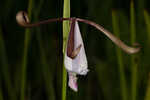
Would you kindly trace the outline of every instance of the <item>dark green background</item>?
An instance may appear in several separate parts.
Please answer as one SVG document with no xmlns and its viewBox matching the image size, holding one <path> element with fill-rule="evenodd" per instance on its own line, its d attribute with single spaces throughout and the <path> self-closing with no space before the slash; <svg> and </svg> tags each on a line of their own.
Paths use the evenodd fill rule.
<svg viewBox="0 0 150 100">
<path fill-rule="evenodd" d="M 63 37 L 62 32 L 62 22 L 57 22 L 55 23 L 51 23 L 47 25 L 43 25 L 39 27 L 33 28 L 31 30 L 27 54 L 26 84 L 25 91 L 25 100 L 61 100 L 62 68 L 63 61 L 62 48 Z M 123 100 L 121 87 L 120 82 L 120 77 L 118 61 L 116 50 L 116 45 L 111 42 L 106 36 L 99 31 L 92 27 L 83 23 L 79 23 L 85 46 L 90 72 L 85 76 L 79 76 L 78 83 L 79 87 L 79 91 L 76 93 L 72 91 L 68 86 L 67 89 L 67 100 Z M 0 99 L 3 98 L 2 100 L 13 100 L 12 95 L 16 100 L 20 100 L 20 95 L 22 68 L 23 53 L 25 48 L 24 42 L 25 36 L 25 28 L 19 26 L 16 22 L 16 13 L 21 10 L 27 11 L 28 5 L 28 0 L 1 0 L 0 3 Z M 120 39 L 124 41 L 128 45 L 132 46 L 131 40 L 130 23 L 131 25 L 130 10 L 130 0 L 71 0 L 71 16 L 76 17 L 83 18 L 94 21 L 110 31 L 113 32 L 112 17 L 112 10 L 116 13 L 117 22 L 120 36 Z M 144 14 L 144 10 L 150 11 L 148 0 L 135 0 L 134 3 L 136 35 L 136 42 L 140 44 L 142 48 L 140 52 L 135 56 L 137 56 L 135 62 L 138 66 L 136 75 L 137 79 L 136 94 L 136 100 L 149 100 L 145 98 L 147 88 L 150 83 L 148 85 L 148 74 L 150 70 L 150 62 L 149 58 L 150 54 L 149 47 L 150 49 L 150 37 L 148 37 L 148 30 L 145 19 Z M 46 19 L 51 18 L 55 18 L 62 17 L 63 11 L 63 0 L 33 0 L 31 22 L 35 22 Z M 132 79 L 132 71 L 131 56 L 121 51 L 123 59 L 124 71 L 126 80 L 128 95 L 128 100 L 132 100 L 131 85 Z"/>
</svg>

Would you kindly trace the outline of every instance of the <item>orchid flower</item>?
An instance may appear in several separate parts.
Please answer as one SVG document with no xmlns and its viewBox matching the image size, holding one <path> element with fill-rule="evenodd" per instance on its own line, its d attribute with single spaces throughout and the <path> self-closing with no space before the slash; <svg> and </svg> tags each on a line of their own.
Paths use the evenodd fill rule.
<svg viewBox="0 0 150 100">
<path fill-rule="evenodd" d="M 64 61 L 65 67 L 68 72 L 69 78 L 68 86 L 74 90 L 74 91 L 78 91 L 77 79 L 77 75 L 86 75 L 89 70 L 88 69 L 88 65 L 86 56 L 83 42 L 79 27 L 78 22 L 82 22 L 90 25 L 95 27 L 97 29 L 103 33 L 119 47 L 124 51 L 129 54 L 133 54 L 139 52 L 140 48 L 138 47 L 132 47 L 128 46 L 122 42 L 119 38 L 115 37 L 112 33 L 105 29 L 101 26 L 92 21 L 86 20 L 87 19 L 75 18 L 58 18 L 50 19 L 31 24 L 29 23 L 29 19 L 26 12 L 21 11 L 19 12 L 18 12 L 16 16 L 16 21 L 17 19 L 18 24 L 24 27 L 33 27 L 38 26 L 43 24 L 47 24 L 52 22 L 68 20 L 70 21 L 70 30 L 67 43 L 66 50 L 66 51 L 64 55 Z"/>
<path fill-rule="evenodd" d="M 77 91 L 77 81 L 76 74 L 82 75 L 86 75 L 88 71 L 87 66 L 88 68 L 87 60 L 86 56 L 83 42 L 80 31 L 78 23 L 75 18 L 71 23 L 71 27 L 69 36 L 67 45 L 67 49 L 66 51 L 64 60 L 65 66 L 68 72 L 69 78 L 69 84 L 68 82 L 69 87 L 73 89 L 75 91 Z"/>
</svg>

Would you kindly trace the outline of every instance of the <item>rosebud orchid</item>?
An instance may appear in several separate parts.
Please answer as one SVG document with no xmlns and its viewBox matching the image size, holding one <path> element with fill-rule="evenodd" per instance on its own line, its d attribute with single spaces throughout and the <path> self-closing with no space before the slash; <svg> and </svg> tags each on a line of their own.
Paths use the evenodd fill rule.
<svg viewBox="0 0 150 100">
<path fill-rule="evenodd" d="M 86 56 L 83 42 L 79 27 L 78 23 L 74 18 L 71 23 L 71 27 L 69 36 L 68 40 L 67 47 L 65 55 L 65 59 L 64 60 L 65 66 L 68 72 L 69 72 L 68 76 L 69 74 L 69 85 L 72 89 L 76 91 L 77 89 L 77 81 L 76 74 L 82 75 L 86 75 L 88 71 L 87 66 L 88 68 L 87 60 Z"/>
<path fill-rule="evenodd" d="M 61 21 L 68 20 L 70 21 L 70 30 L 69 34 L 66 48 L 64 56 L 64 61 L 65 67 L 68 72 L 69 78 L 68 86 L 74 90 L 74 91 L 78 91 L 77 79 L 77 75 L 86 75 L 88 71 L 87 67 L 88 67 L 87 59 L 86 56 L 83 42 L 79 27 L 78 22 L 82 22 L 90 25 L 95 27 L 97 29 L 103 33 L 119 47 L 124 51 L 129 54 L 133 54 L 139 52 L 140 48 L 138 47 L 136 48 L 128 46 L 122 42 L 119 38 L 115 37 L 112 33 L 105 29 L 101 26 L 92 21 L 86 20 L 87 19 L 75 18 L 58 18 L 50 19 L 43 21 L 41 21 L 37 23 L 30 24 L 29 21 L 29 20 L 27 15 L 28 14 L 22 11 L 16 15 L 16 19 L 19 25 L 23 26 L 24 27 L 31 27 L 38 26 L 42 24 L 47 24 L 51 22 Z"/>
</svg>

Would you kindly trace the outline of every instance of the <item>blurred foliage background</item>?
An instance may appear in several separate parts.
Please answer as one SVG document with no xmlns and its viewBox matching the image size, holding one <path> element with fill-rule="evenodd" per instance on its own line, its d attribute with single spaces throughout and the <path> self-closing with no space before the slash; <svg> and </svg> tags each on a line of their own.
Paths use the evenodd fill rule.
<svg viewBox="0 0 150 100">
<path fill-rule="evenodd" d="M 113 33 L 127 44 L 131 46 L 138 42 L 142 48 L 138 54 L 133 55 L 129 55 L 123 52 L 117 47 L 103 34 L 91 26 L 80 23 L 80 28 L 84 42 L 90 71 L 87 76 L 79 76 L 78 82 L 79 86 L 79 91 L 76 93 L 67 87 L 67 100 L 83 100 L 81 99 L 90 100 L 150 100 L 150 62 L 149 58 L 150 54 L 149 50 L 150 46 L 150 17 L 149 0 L 134 0 L 136 1 L 128 0 L 71 0 L 71 17 L 78 17 L 91 20 L 101 25 Z M 63 0 L 1 0 L 0 3 L 0 100 L 61 100 L 62 76 L 62 70 L 63 60 L 62 47 L 63 41 L 62 26 L 62 22 L 52 23 L 34 28 L 28 29 L 20 27 L 16 22 L 16 13 L 21 10 L 28 11 L 31 22 L 36 22 L 44 19 L 62 17 L 63 15 Z"/>
</svg>

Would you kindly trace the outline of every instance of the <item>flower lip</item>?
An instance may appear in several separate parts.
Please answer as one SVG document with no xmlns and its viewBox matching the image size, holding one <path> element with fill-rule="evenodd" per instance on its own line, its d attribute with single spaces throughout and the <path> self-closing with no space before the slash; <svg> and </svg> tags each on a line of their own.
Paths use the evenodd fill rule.
<svg viewBox="0 0 150 100">
<path fill-rule="evenodd" d="M 75 73 L 69 72 L 68 75 L 69 75 L 69 79 L 68 86 L 73 90 L 76 92 L 78 91 L 77 78 Z"/>
</svg>

